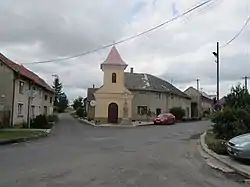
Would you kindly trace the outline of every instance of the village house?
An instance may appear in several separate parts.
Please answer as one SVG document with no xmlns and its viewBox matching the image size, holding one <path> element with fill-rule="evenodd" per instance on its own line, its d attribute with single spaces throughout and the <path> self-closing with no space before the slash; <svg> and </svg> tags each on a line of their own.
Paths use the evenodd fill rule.
<svg viewBox="0 0 250 187">
<path fill-rule="evenodd" d="M 203 112 L 210 113 L 213 109 L 214 101 L 211 96 L 210 96 L 204 92 L 200 91 L 199 91 L 193 87 L 188 87 L 184 92 L 192 99 L 191 106 L 191 116 L 194 117 L 200 117 L 205 113 Z"/>
<path fill-rule="evenodd" d="M 99 88 L 89 88 L 87 92 L 87 105 L 86 110 L 89 119 L 94 120 L 99 123 L 119 123 L 126 119 L 130 121 L 135 120 L 146 120 L 148 116 L 146 114 L 150 112 L 153 115 L 157 115 L 164 112 L 169 112 L 170 109 L 174 107 L 180 107 L 184 109 L 186 117 L 191 117 L 191 98 L 186 94 L 168 82 L 157 77 L 146 73 L 135 73 L 133 68 L 130 68 L 130 72 L 124 72 L 128 65 L 123 60 L 115 47 L 113 47 L 105 61 L 101 64 L 101 68 L 104 73 L 103 80 L 103 85 Z"/>
<path fill-rule="evenodd" d="M 24 67 L 24 66 L 18 64 L 5 57 L 4 55 L 0 54 L 0 123 L 6 126 L 15 125 L 23 123 L 27 123 L 28 119 L 31 119 L 38 115 L 43 114 L 48 115 L 52 114 L 53 110 L 54 92 L 52 88 L 42 79 L 37 75 Z"/>
</svg>

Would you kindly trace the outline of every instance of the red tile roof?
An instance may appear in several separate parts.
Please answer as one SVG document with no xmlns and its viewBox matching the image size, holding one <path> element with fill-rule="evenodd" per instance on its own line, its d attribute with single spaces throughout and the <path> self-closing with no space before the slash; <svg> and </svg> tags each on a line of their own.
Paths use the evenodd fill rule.
<svg viewBox="0 0 250 187">
<path fill-rule="evenodd" d="M 116 65 L 127 66 L 127 65 L 122 59 L 118 51 L 115 46 L 113 46 L 109 54 L 106 59 L 102 64 L 109 65 Z"/>
<path fill-rule="evenodd" d="M 49 91 L 54 92 L 52 88 L 42 79 L 37 75 L 23 66 L 16 63 L 12 61 L 6 57 L 2 54 L 0 52 L 0 61 L 10 68 L 11 69 L 17 73 L 18 73 L 23 76 L 29 79 L 35 83 L 36 84 L 40 86 Z"/>
</svg>

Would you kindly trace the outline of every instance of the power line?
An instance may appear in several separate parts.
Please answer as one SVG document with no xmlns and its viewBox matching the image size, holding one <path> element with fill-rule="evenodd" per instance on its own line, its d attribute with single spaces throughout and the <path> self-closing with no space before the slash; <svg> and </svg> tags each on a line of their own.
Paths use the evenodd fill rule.
<svg viewBox="0 0 250 187">
<path fill-rule="evenodd" d="M 231 43 L 240 36 L 240 35 L 244 30 L 250 21 L 250 16 L 249 16 L 243 26 L 235 36 L 226 43 L 224 45 L 220 46 L 220 48 L 224 48 L 225 47 Z"/>
<path fill-rule="evenodd" d="M 70 59 L 75 58 L 82 56 L 99 51 L 100 50 L 122 43 L 123 43 L 141 36 L 153 31 L 166 25 L 167 24 L 172 22 L 178 19 L 203 6 L 215 0 L 207 0 L 207 1 L 200 3 L 192 8 L 186 11 L 181 14 L 178 15 L 173 18 L 162 23 L 152 28 L 135 35 L 121 40 L 104 46 L 97 48 L 96 49 L 81 53 L 74 55 L 71 56 L 54 59 L 49 60 L 39 61 L 27 63 L 23 63 L 24 65 L 27 64 L 31 65 L 32 64 L 39 64 L 53 62 L 61 61 Z"/>
<path fill-rule="evenodd" d="M 189 16 L 187 16 L 187 17 L 183 19 L 182 23 L 186 23 L 192 19 L 193 19 L 194 16 L 199 16 L 208 10 L 212 8 L 214 8 L 214 6 L 217 6 L 215 5 L 219 3 L 224 0 L 215 0 L 215 1 L 209 4 L 197 11 L 196 15 L 189 14 L 191 15 Z"/>
</svg>

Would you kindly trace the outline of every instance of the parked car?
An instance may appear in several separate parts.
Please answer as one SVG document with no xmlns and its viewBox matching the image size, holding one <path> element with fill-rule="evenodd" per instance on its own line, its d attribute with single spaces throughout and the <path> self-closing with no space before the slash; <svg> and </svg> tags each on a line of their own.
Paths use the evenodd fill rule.
<svg viewBox="0 0 250 187">
<path fill-rule="evenodd" d="M 229 154 L 230 155 L 235 158 L 244 159 L 250 159 L 250 133 L 246 133 L 248 134 L 242 134 L 244 135 L 237 136 L 233 138 L 227 142 L 227 150 Z"/>
<path fill-rule="evenodd" d="M 175 122 L 175 116 L 173 114 L 169 113 L 163 113 L 159 115 L 154 119 L 154 124 L 174 124 Z"/>
</svg>

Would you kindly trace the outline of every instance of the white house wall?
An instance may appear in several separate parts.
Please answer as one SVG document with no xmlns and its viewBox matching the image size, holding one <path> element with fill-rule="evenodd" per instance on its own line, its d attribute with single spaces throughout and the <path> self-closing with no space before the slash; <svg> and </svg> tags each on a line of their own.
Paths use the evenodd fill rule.
<svg viewBox="0 0 250 187">
<path fill-rule="evenodd" d="M 29 88 L 29 84 L 28 82 L 21 79 L 17 79 L 15 82 L 15 94 L 14 103 L 13 120 L 13 124 L 19 124 L 25 122 L 27 122 L 28 112 L 28 100 L 30 91 Z M 47 106 L 47 114 L 49 115 L 53 113 L 53 103 L 54 97 L 53 99 L 53 94 L 40 87 L 35 85 L 35 89 L 33 93 L 34 98 L 32 100 L 31 98 L 30 107 L 30 118 L 34 117 L 41 114 L 44 114 L 44 106 Z M 20 80 L 24 82 L 24 93 L 22 94 L 19 93 L 19 84 Z M 18 113 L 18 105 L 19 103 L 23 104 L 23 108 L 22 113 L 20 116 Z M 34 116 L 32 116 L 32 106 L 34 106 Z M 48 96 L 47 101 L 43 100 L 45 99 L 45 94 L 49 95 Z M 50 97 L 52 97 L 52 103 L 50 103 Z"/>
</svg>

